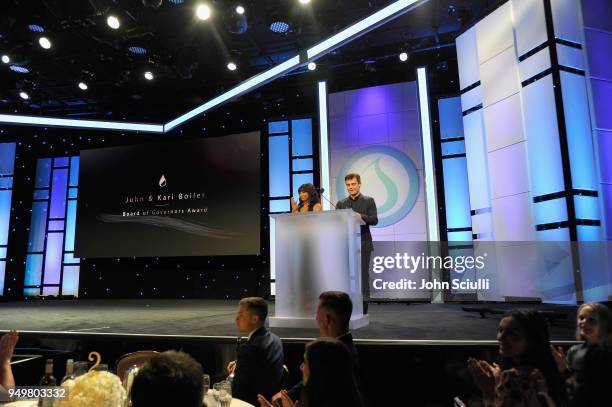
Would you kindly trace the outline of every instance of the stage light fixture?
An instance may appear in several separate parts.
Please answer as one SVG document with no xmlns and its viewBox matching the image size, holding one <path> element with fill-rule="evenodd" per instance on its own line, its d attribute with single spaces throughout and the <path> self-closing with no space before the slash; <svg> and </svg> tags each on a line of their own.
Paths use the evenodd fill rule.
<svg viewBox="0 0 612 407">
<path fill-rule="evenodd" d="M 184 3 L 184 0 L 169 0 L 169 2 L 175 5 L 179 5 Z"/>
<path fill-rule="evenodd" d="M 212 11 L 209 5 L 205 4 L 201 4 L 197 6 L 196 11 L 196 16 L 201 20 L 207 20 L 211 17 Z"/>
<path fill-rule="evenodd" d="M 87 84 L 83 82 L 79 82 L 78 85 L 79 89 L 83 90 L 87 90 L 88 89 L 88 85 Z"/>
<path fill-rule="evenodd" d="M 237 65 L 233 62 L 229 62 L 227 65 L 227 69 L 231 71 L 235 71 L 237 69 Z"/>
<path fill-rule="evenodd" d="M 135 46 L 130 46 L 129 48 L 128 46 L 128 51 L 133 54 L 139 55 L 143 55 L 147 53 L 147 50 L 141 47 Z"/>
<path fill-rule="evenodd" d="M 4 54 L 5 55 L 2 55 L 1 59 L 3 63 L 8 64 L 10 61 L 10 57 L 8 55 Z"/>
<path fill-rule="evenodd" d="M 145 72 L 144 73 L 144 78 L 149 81 L 153 80 L 154 78 L 154 76 L 152 72 L 151 71 L 147 71 Z"/>
<path fill-rule="evenodd" d="M 233 34 L 242 34 L 246 32 L 249 28 L 247 18 L 245 14 L 245 10 L 243 6 L 239 5 L 231 8 L 225 16 L 224 20 L 228 31 Z"/>
<path fill-rule="evenodd" d="M 107 19 L 107 25 L 111 28 L 115 30 L 119 28 L 120 27 L 120 23 L 119 19 L 115 16 L 114 15 L 110 15 Z"/>
<path fill-rule="evenodd" d="M 245 11 L 245 8 L 243 6 L 240 5 L 236 6 L 235 11 L 235 12 L 240 15 L 244 15 Z"/>
<path fill-rule="evenodd" d="M 402 52 L 399 54 L 399 58 L 401 62 L 406 62 L 408 59 L 408 54 L 406 52 Z"/>
<path fill-rule="evenodd" d="M 163 0 L 142 0 L 142 2 L 143 6 L 151 8 L 159 8 L 162 4 Z"/>
<path fill-rule="evenodd" d="M 50 49 L 52 45 L 50 40 L 46 37 L 45 38 L 44 36 L 39 38 L 39 45 L 44 49 Z"/>
<path fill-rule="evenodd" d="M 307 66 L 308 68 L 308 70 L 312 71 L 316 70 L 317 66 L 318 65 L 314 62 L 309 62 Z"/>
<path fill-rule="evenodd" d="M 12 65 L 8 68 L 12 71 L 18 73 L 24 74 L 28 74 L 29 72 L 30 71 L 26 68 L 21 66 L 16 65 Z"/>
<path fill-rule="evenodd" d="M 270 24 L 269 28 L 272 32 L 279 33 L 285 33 L 289 31 L 290 26 L 287 22 L 281 21 L 275 21 Z"/>
<path fill-rule="evenodd" d="M 20 98 L 22 98 L 24 100 L 28 100 L 30 98 L 29 94 L 24 91 L 21 91 L 19 94 Z"/>
<path fill-rule="evenodd" d="M 41 33 L 44 32 L 44 28 L 42 26 L 35 24 L 29 24 L 28 27 L 29 30 L 33 32 Z"/>
</svg>

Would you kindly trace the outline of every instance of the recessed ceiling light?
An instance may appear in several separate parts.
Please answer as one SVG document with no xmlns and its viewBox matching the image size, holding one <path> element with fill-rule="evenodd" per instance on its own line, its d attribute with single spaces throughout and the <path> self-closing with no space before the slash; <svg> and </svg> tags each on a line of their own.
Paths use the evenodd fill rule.
<svg viewBox="0 0 612 407">
<path fill-rule="evenodd" d="M 39 39 L 39 43 L 42 48 L 45 49 L 50 49 L 52 45 L 50 41 L 47 37 L 40 37 Z"/>
<path fill-rule="evenodd" d="M 120 23 L 119 19 L 115 16 L 114 15 L 110 15 L 107 19 L 107 25 L 111 28 L 116 30 L 117 29 L 120 27 Z"/>
<path fill-rule="evenodd" d="M 245 8 L 243 6 L 239 5 L 238 5 L 235 10 L 237 14 L 242 15 L 245 13 Z"/>
<path fill-rule="evenodd" d="M 5 54 L 6 55 L 2 55 L 1 59 L 3 63 L 8 64 L 10 62 L 10 58 L 9 56 Z"/>
<path fill-rule="evenodd" d="M 310 3 L 310 0 L 300 0 L 298 1 L 302 4 L 306 4 Z"/>
<path fill-rule="evenodd" d="M 206 4 L 199 4 L 196 9 L 196 13 L 197 17 L 201 20 L 208 20 L 210 17 L 212 12 L 211 11 L 211 7 Z"/>
<path fill-rule="evenodd" d="M 318 65 L 314 62 L 309 62 L 307 66 L 308 68 L 308 70 L 312 71 L 316 70 L 317 66 Z"/>
<path fill-rule="evenodd" d="M 29 99 L 29 95 L 25 91 L 21 91 L 19 94 L 19 95 L 23 100 L 27 100 Z"/>
<path fill-rule="evenodd" d="M 79 82 L 78 85 L 78 87 L 82 90 L 86 90 L 88 89 L 88 85 L 87 84 L 83 82 Z"/>
<path fill-rule="evenodd" d="M 235 71 L 237 69 L 237 65 L 233 62 L 229 62 L 227 65 L 227 69 L 229 69 L 231 71 Z"/>
<path fill-rule="evenodd" d="M 146 71 L 144 74 L 144 78 L 149 81 L 154 79 L 154 76 L 152 72 L 150 71 Z"/>
<path fill-rule="evenodd" d="M 399 54 L 399 57 L 400 61 L 404 62 L 408 60 L 408 54 L 405 52 L 403 52 Z"/>
</svg>

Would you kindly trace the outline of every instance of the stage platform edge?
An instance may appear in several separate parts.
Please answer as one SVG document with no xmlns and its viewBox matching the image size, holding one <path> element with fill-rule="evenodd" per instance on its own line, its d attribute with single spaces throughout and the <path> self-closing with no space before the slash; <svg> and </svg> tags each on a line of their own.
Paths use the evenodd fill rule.
<svg viewBox="0 0 612 407">
<path fill-rule="evenodd" d="M 283 317 L 269 317 L 269 326 L 275 328 L 310 328 L 317 329 L 316 319 L 311 318 Z M 354 330 L 367 326 L 370 322 L 369 315 L 364 315 L 352 316 L 349 325 L 349 329 Z"/>
</svg>

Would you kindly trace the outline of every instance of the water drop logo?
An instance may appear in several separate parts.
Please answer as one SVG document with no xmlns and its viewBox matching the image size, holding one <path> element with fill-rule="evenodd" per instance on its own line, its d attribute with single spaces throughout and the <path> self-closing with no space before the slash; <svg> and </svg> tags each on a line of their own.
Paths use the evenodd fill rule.
<svg viewBox="0 0 612 407">
<path fill-rule="evenodd" d="M 163 188 L 164 187 L 167 185 L 167 181 L 164 175 L 162 173 L 162 175 L 159 181 L 159 186 Z"/>
<path fill-rule="evenodd" d="M 336 196 L 340 199 L 344 199 L 347 195 L 344 183 L 344 175 L 353 172 L 360 174 L 362 183 L 362 191 L 365 195 L 372 196 L 375 200 L 377 205 L 379 222 L 377 227 L 383 227 L 393 225 L 407 216 L 415 205 L 418 195 L 420 186 L 418 173 L 415 164 L 407 155 L 396 149 L 385 146 L 372 146 L 357 151 L 343 166 L 338 175 L 336 186 Z"/>
</svg>

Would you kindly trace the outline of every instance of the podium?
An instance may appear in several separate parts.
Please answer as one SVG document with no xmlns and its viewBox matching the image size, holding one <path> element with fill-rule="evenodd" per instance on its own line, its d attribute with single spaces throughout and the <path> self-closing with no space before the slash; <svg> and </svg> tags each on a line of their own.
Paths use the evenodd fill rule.
<svg viewBox="0 0 612 407">
<path fill-rule="evenodd" d="M 351 209 L 292 214 L 291 213 L 270 215 L 271 278 L 275 279 L 275 315 L 269 319 L 271 327 L 316 328 L 316 312 L 319 294 L 324 291 L 337 290 L 348 293 L 353 303 L 353 312 L 350 324 L 352 330 L 369 324 L 369 315 L 363 315 L 361 284 L 361 263 L 360 254 L 361 246 L 360 225 L 364 224 Z"/>
</svg>

